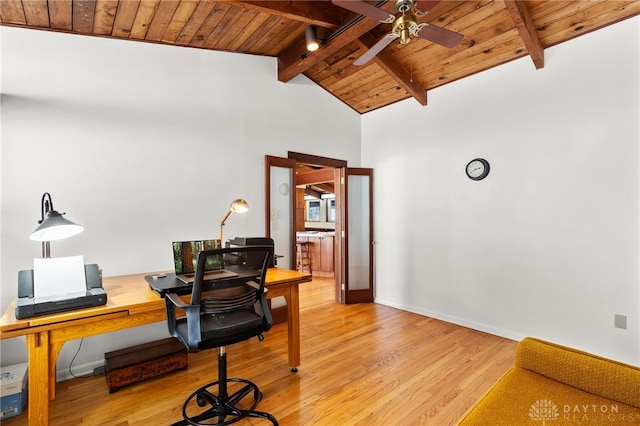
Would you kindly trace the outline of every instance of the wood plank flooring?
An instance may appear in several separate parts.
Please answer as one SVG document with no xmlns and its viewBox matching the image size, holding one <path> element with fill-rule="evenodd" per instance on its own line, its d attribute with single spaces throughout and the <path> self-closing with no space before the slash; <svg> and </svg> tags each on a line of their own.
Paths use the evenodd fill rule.
<svg viewBox="0 0 640 426">
<path fill-rule="evenodd" d="M 287 361 L 287 324 L 277 324 L 266 336 L 263 342 L 254 339 L 227 347 L 229 377 L 241 377 L 257 383 L 264 395 L 257 409 L 272 413 L 282 426 L 315 425 L 364 425 L 369 426 L 418 425 L 454 425 L 464 412 L 513 364 L 516 342 L 378 304 L 339 305 L 333 299 L 333 283 L 331 279 L 314 278 L 313 282 L 300 285 L 302 362 L 298 373 L 291 373 Z M 51 404 L 51 425 L 150 426 L 167 425 L 180 419 L 183 402 L 194 389 L 217 378 L 217 349 L 189 355 L 189 369 L 131 385 L 109 395 L 105 377 L 90 377 L 57 383 L 57 397 Z M 27 410 L 22 415 L 2 422 L 5 426 L 28 425 Z M 239 423 L 249 425 L 270 425 L 266 420 L 253 419 Z"/>
</svg>

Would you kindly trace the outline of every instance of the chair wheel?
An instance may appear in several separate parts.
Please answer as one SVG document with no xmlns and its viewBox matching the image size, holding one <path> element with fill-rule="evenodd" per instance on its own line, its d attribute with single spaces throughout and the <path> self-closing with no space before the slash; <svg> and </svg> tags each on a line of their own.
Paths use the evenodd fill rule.
<svg viewBox="0 0 640 426">
<path fill-rule="evenodd" d="M 258 334 L 258 340 L 260 341 L 264 341 L 264 337 L 261 333 L 259 336 Z"/>
</svg>

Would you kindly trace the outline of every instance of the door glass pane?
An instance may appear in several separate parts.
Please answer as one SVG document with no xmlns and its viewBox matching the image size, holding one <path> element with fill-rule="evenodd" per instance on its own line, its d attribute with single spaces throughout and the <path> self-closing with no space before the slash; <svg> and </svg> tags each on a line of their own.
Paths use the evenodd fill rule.
<svg viewBox="0 0 640 426">
<path fill-rule="evenodd" d="M 270 166 L 270 236 L 274 240 L 275 248 L 275 254 L 279 256 L 284 256 L 277 259 L 277 266 L 283 268 L 292 269 L 293 263 L 291 258 L 292 248 L 292 237 L 290 233 L 293 225 L 291 215 L 293 198 L 291 192 L 294 189 L 292 172 L 290 168 Z"/>
<path fill-rule="evenodd" d="M 369 176 L 349 175 L 348 180 L 348 277 L 348 286 L 349 290 L 368 289 L 370 284 L 369 269 L 370 261 L 369 256 L 370 252 L 369 205 Z"/>
</svg>

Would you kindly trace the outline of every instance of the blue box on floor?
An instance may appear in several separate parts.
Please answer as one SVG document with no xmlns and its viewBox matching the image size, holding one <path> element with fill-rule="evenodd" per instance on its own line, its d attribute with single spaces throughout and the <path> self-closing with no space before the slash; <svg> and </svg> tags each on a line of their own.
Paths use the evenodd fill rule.
<svg viewBox="0 0 640 426">
<path fill-rule="evenodd" d="M 23 363 L 4 367 L 0 367 L 0 411 L 1 413 L 0 420 L 21 414 L 25 405 L 27 400 L 28 388 L 27 384 L 28 380 L 27 369 L 28 371 L 28 363 Z"/>
</svg>

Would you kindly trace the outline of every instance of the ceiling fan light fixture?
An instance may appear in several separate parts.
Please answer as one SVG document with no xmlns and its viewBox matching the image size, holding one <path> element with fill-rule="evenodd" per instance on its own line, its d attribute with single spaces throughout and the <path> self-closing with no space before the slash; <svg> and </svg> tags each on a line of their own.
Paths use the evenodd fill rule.
<svg viewBox="0 0 640 426">
<path fill-rule="evenodd" d="M 312 52 L 318 49 L 320 45 L 317 36 L 317 31 L 315 25 L 310 25 L 305 28 L 305 32 L 306 46 L 308 51 Z"/>
</svg>

